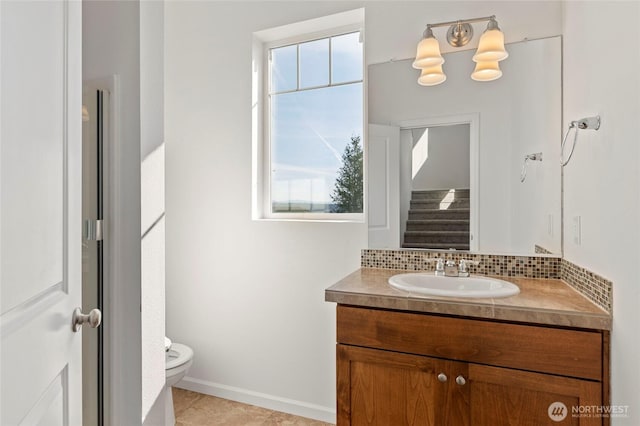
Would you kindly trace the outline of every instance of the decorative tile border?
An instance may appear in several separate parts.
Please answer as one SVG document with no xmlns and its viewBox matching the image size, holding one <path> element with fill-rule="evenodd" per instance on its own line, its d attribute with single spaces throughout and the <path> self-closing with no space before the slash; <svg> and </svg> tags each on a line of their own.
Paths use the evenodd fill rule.
<svg viewBox="0 0 640 426">
<path fill-rule="evenodd" d="M 612 314 L 612 282 L 569 261 L 562 259 L 560 266 L 560 278 L 579 292 L 596 304 L 608 312 Z"/>
<path fill-rule="evenodd" d="M 469 271 L 474 274 L 534 278 L 547 278 L 556 279 L 560 277 L 560 258 L 553 256 L 544 257 L 540 256 L 493 255 L 487 254 L 464 253 L 452 251 L 390 250 L 374 249 L 364 249 L 361 253 L 361 267 L 384 269 L 394 269 L 416 271 L 431 271 L 436 269 L 434 259 L 440 258 L 457 261 L 461 259 L 467 259 L 481 262 L 477 266 L 469 265 Z"/>
<path fill-rule="evenodd" d="M 612 313 L 612 282 L 598 275 L 557 256 L 525 256 L 464 253 L 451 251 L 395 250 L 373 249 L 362 249 L 361 254 L 361 267 L 384 269 L 394 269 L 412 271 L 433 271 L 435 267 L 434 259 L 440 258 L 457 261 L 461 259 L 468 259 L 481 262 L 477 266 L 469 265 L 469 271 L 474 274 L 532 278 L 561 279 L 574 288 L 590 300 L 608 312 Z"/>
</svg>

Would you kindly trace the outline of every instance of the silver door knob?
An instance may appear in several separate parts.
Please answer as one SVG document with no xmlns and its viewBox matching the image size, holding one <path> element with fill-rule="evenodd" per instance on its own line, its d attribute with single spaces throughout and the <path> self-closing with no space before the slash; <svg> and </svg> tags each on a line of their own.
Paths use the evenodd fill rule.
<svg viewBox="0 0 640 426">
<path fill-rule="evenodd" d="M 84 324 L 88 324 L 91 328 L 97 328 L 101 323 L 101 311 L 98 309 L 94 309 L 89 312 L 89 314 L 82 314 L 81 308 L 77 307 L 73 312 L 72 319 L 72 328 L 74 332 L 78 332 Z"/>
<path fill-rule="evenodd" d="M 445 382 L 447 381 L 447 377 L 444 373 L 440 373 L 439 375 L 438 373 L 437 379 L 441 382 Z"/>
<path fill-rule="evenodd" d="M 456 383 L 459 385 L 465 385 L 466 383 L 466 381 L 462 375 L 458 375 L 456 379 Z"/>
</svg>

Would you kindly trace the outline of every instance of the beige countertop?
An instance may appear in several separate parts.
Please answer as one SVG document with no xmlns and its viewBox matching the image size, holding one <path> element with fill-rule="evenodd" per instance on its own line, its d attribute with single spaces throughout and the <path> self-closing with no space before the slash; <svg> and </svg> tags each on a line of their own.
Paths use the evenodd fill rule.
<svg viewBox="0 0 640 426">
<path fill-rule="evenodd" d="M 388 279 L 392 276 L 410 271 L 365 268 L 361 268 L 327 289 L 325 293 L 325 301 L 342 304 L 407 311 L 443 314 L 541 324 L 604 330 L 611 330 L 611 315 L 596 305 L 563 281 L 556 279 L 541 279 L 510 277 L 495 277 L 518 285 L 521 291 L 518 295 L 504 298 L 485 298 L 479 299 L 430 296 L 400 290 L 389 286 Z"/>
</svg>

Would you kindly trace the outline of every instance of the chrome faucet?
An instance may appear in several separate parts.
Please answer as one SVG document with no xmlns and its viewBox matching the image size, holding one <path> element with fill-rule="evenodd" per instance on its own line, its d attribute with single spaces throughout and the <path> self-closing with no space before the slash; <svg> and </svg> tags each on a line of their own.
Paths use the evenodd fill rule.
<svg viewBox="0 0 640 426">
<path fill-rule="evenodd" d="M 459 275 L 458 268 L 454 260 L 447 260 L 445 264 L 444 271 L 444 275 L 448 277 L 458 277 Z"/>
<path fill-rule="evenodd" d="M 479 265 L 480 262 L 466 259 L 459 260 L 458 264 L 453 260 L 446 260 L 446 262 L 442 259 L 437 259 L 437 262 L 435 272 L 435 276 L 458 277 L 469 277 L 470 274 L 467 268 L 469 264 L 470 265 Z"/>
<path fill-rule="evenodd" d="M 472 265 L 476 266 L 480 264 L 480 263 L 481 262 L 472 260 L 466 259 L 461 259 L 459 262 L 458 276 L 461 277 L 469 277 L 470 274 L 467 268 L 468 265 Z"/>
<path fill-rule="evenodd" d="M 438 258 L 437 261 L 435 272 L 435 275 L 438 276 L 445 276 L 445 266 L 444 261 L 442 258 Z"/>
</svg>

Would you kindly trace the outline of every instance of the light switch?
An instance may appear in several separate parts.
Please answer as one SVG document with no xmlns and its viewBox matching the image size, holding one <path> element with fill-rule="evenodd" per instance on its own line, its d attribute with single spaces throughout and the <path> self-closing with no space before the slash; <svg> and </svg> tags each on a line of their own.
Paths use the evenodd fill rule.
<svg viewBox="0 0 640 426">
<path fill-rule="evenodd" d="M 581 245 L 581 216 L 574 216 L 573 219 L 573 239 L 575 244 L 577 245 Z"/>
</svg>

